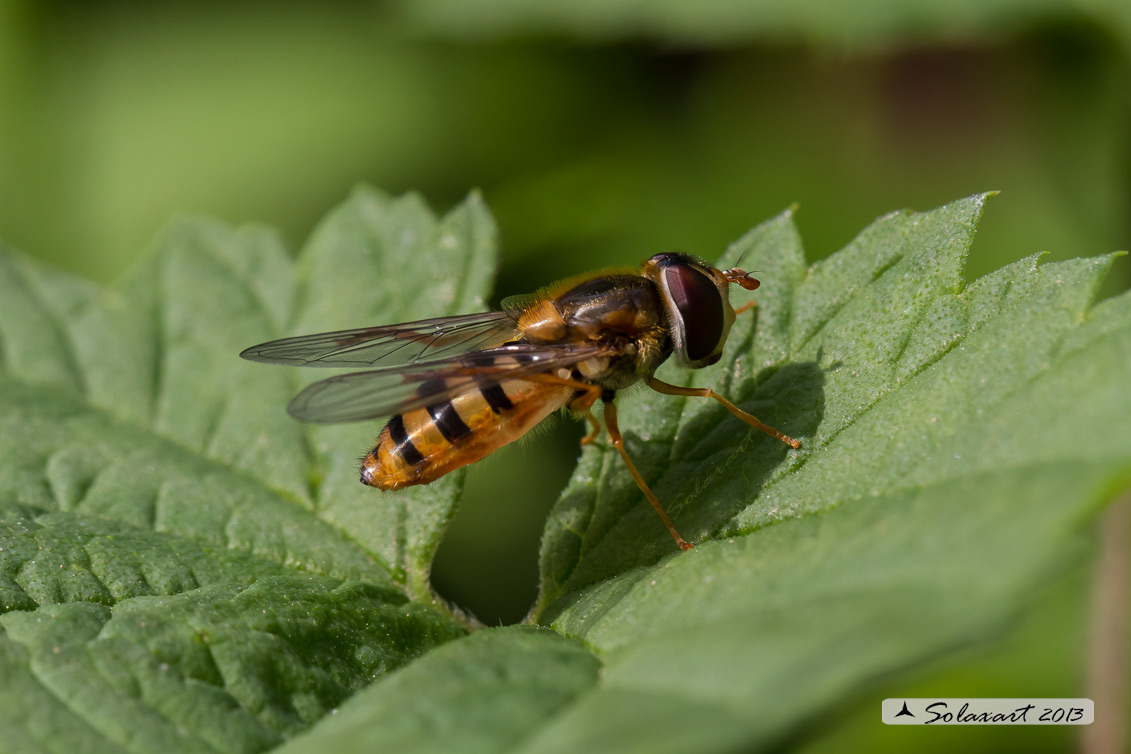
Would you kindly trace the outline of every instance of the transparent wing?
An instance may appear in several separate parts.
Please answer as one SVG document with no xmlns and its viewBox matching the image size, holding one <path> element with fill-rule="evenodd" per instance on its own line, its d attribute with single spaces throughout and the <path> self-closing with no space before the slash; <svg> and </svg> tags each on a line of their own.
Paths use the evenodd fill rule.
<svg viewBox="0 0 1131 754">
<path fill-rule="evenodd" d="M 400 324 L 330 332 L 281 339 L 254 346 L 243 351 L 239 356 L 252 361 L 274 364 L 315 367 L 370 367 L 380 364 L 383 368 L 425 361 L 436 361 L 496 346 L 518 337 L 517 318 L 508 311 L 499 311 L 430 319 Z"/>
<path fill-rule="evenodd" d="M 558 369 L 569 368 L 583 360 L 608 353 L 607 348 L 594 345 L 535 345 L 519 343 L 475 352 L 448 359 L 420 363 L 405 367 L 373 370 L 340 375 L 311 384 L 293 399 L 287 409 L 291 416 L 303 422 L 325 424 L 373 419 L 436 404 L 473 389 L 485 390 L 504 381 L 554 373 Z"/>
</svg>

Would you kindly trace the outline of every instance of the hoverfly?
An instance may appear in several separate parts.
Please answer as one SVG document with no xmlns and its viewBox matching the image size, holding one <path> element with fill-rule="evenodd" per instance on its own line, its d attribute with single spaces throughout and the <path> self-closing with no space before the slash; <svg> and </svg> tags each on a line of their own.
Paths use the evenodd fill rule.
<svg viewBox="0 0 1131 754">
<path fill-rule="evenodd" d="M 291 401 L 287 412 L 300 422 L 325 423 L 359 421 L 392 415 L 359 469 L 362 483 L 385 490 L 429 483 L 519 438 L 560 407 L 585 416 L 593 427 L 581 444 L 593 443 L 601 428 L 591 409 L 600 399 L 607 434 L 636 482 L 681 550 L 692 547 L 679 533 L 625 451 L 614 402 L 616 392 L 641 381 L 662 394 L 712 398 L 749 425 L 798 449 L 800 442 L 767 425 L 708 388 L 680 387 L 654 378 L 654 372 L 670 355 L 687 368 L 700 368 L 717 363 L 737 311 L 729 303 L 729 285 L 755 290 L 760 283 L 742 269 L 719 270 L 699 259 L 680 253 L 661 253 L 647 259 L 638 270 L 609 271 L 561 282 L 523 300 L 504 302 L 504 310 L 280 339 L 252 347 L 239 354 L 252 361 L 295 366 L 368 368 L 310 384 Z"/>
</svg>

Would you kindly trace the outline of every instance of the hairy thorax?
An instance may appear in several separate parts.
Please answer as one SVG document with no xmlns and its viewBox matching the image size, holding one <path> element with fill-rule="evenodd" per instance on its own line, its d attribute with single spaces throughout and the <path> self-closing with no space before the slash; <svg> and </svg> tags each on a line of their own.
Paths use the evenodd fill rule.
<svg viewBox="0 0 1131 754">
<path fill-rule="evenodd" d="M 650 376 L 672 350 L 659 292 L 652 282 L 637 275 L 609 274 L 587 280 L 567 289 L 527 312 L 524 333 L 531 342 L 572 343 L 603 346 L 601 353 L 577 364 L 569 375 L 574 379 L 599 385 L 610 390 L 619 390 Z"/>
</svg>

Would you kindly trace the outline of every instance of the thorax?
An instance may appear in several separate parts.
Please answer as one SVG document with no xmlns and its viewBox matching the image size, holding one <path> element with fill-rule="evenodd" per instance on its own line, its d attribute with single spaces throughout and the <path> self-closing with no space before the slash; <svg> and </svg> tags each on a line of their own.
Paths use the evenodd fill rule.
<svg viewBox="0 0 1131 754">
<path fill-rule="evenodd" d="M 519 325 L 526 341 L 533 343 L 593 345 L 603 345 L 602 355 L 579 363 L 574 372 L 575 378 L 615 390 L 626 387 L 650 375 L 671 352 L 671 342 L 660 295 L 654 283 L 638 275 L 624 274 L 607 274 L 581 281 L 531 306 L 520 316 Z"/>
</svg>

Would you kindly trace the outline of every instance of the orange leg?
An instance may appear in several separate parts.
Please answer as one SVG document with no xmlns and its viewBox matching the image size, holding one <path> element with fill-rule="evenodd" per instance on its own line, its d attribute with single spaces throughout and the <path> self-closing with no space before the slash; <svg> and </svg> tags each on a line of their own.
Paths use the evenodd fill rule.
<svg viewBox="0 0 1131 754">
<path fill-rule="evenodd" d="M 593 443 L 599 434 L 600 430 L 600 425 L 598 421 L 589 409 L 586 413 L 586 419 L 592 424 L 592 431 L 581 440 L 581 445 L 586 446 Z"/>
<path fill-rule="evenodd" d="M 617 415 L 611 391 L 606 395 L 604 390 L 599 386 L 549 374 L 543 374 L 524 378 L 532 381 L 562 385 L 587 392 L 569 403 L 571 410 L 586 410 L 588 419 L 593 424 L 594 430 L 582 440 L 582 445 L 590 444 L 595 439 L 599 429 L 599 424 L 591 412 L 591 407 L 599 395 L 603 400 L 605 424 L 610 440 L 620 455 L 638 486 L 655 510 L 681 550 L 690 550 L 693 546 L 681 537 L 659 502 L 637 470 L 623 447 L 623 440 L 617 421 Z"/>
<path fill-rule="evenodd" d="M 582 439 L 580 445 L 585 446 L 591 444 L 595 441 L 600 431 L 600 425 L 591 410 L 593 405 L 602 392 L 602 388 L 596 385 L 558 376 L 551 374 L 541 374 L 524 378 L 529 381 L 560 385 L 580 391 L 585 391 L 585 393 L 570 401 L 569 408 L 574 411 L 585 410 L 586 418 L 592 425 L 592 431 Z"/>
<path fill-rule="evenodd" d="M 648 380 L 649 387 L 663 394 L 682 396 L 711 398 L 719 402 L 734 415 L 749 425 L 787 444 L 796 449 L 802 447 L 800 442 L 765 424 L 754 416 L 740 409 L 725 398 L 708 388 L 691 388 L 674 385 L 664 382 L 653 377 Z"/>
<path fill-rule="evenodd" d="M 571 388 L 578 392 L 584 392 L 585 394 L 572 399 L 567 404 L 570 410 L 579 412 L 583 410 L 589 411 L 603 391 L 599 385 L 583 382 L 569 378 L 565 378 L 552 374 L 536 374 L 524 377 L 526 381 L 558 385 Z"/>
<path fill-rule="evenodd" d="M 685 551 L 692 548 L 692 544 L 683 539 L 676 529 L 659 502 L 637 470 L 623 447 L 623 440 L 617 421 L 617 415 L 614 403 L 611 398 L 604 401 L 604 416 L 606 428 L 610 439 L 616 449 L 619 453 L 638 486 L 660 517 L 666 527 L 680 549 Z"/>
<path fill-rule="evenodd" d="M 739 315 L 754 308 L 756 305 L 756 301 L 752 300 L 735 309 L 734 310 L 735 315 Z"/>
</svg>

